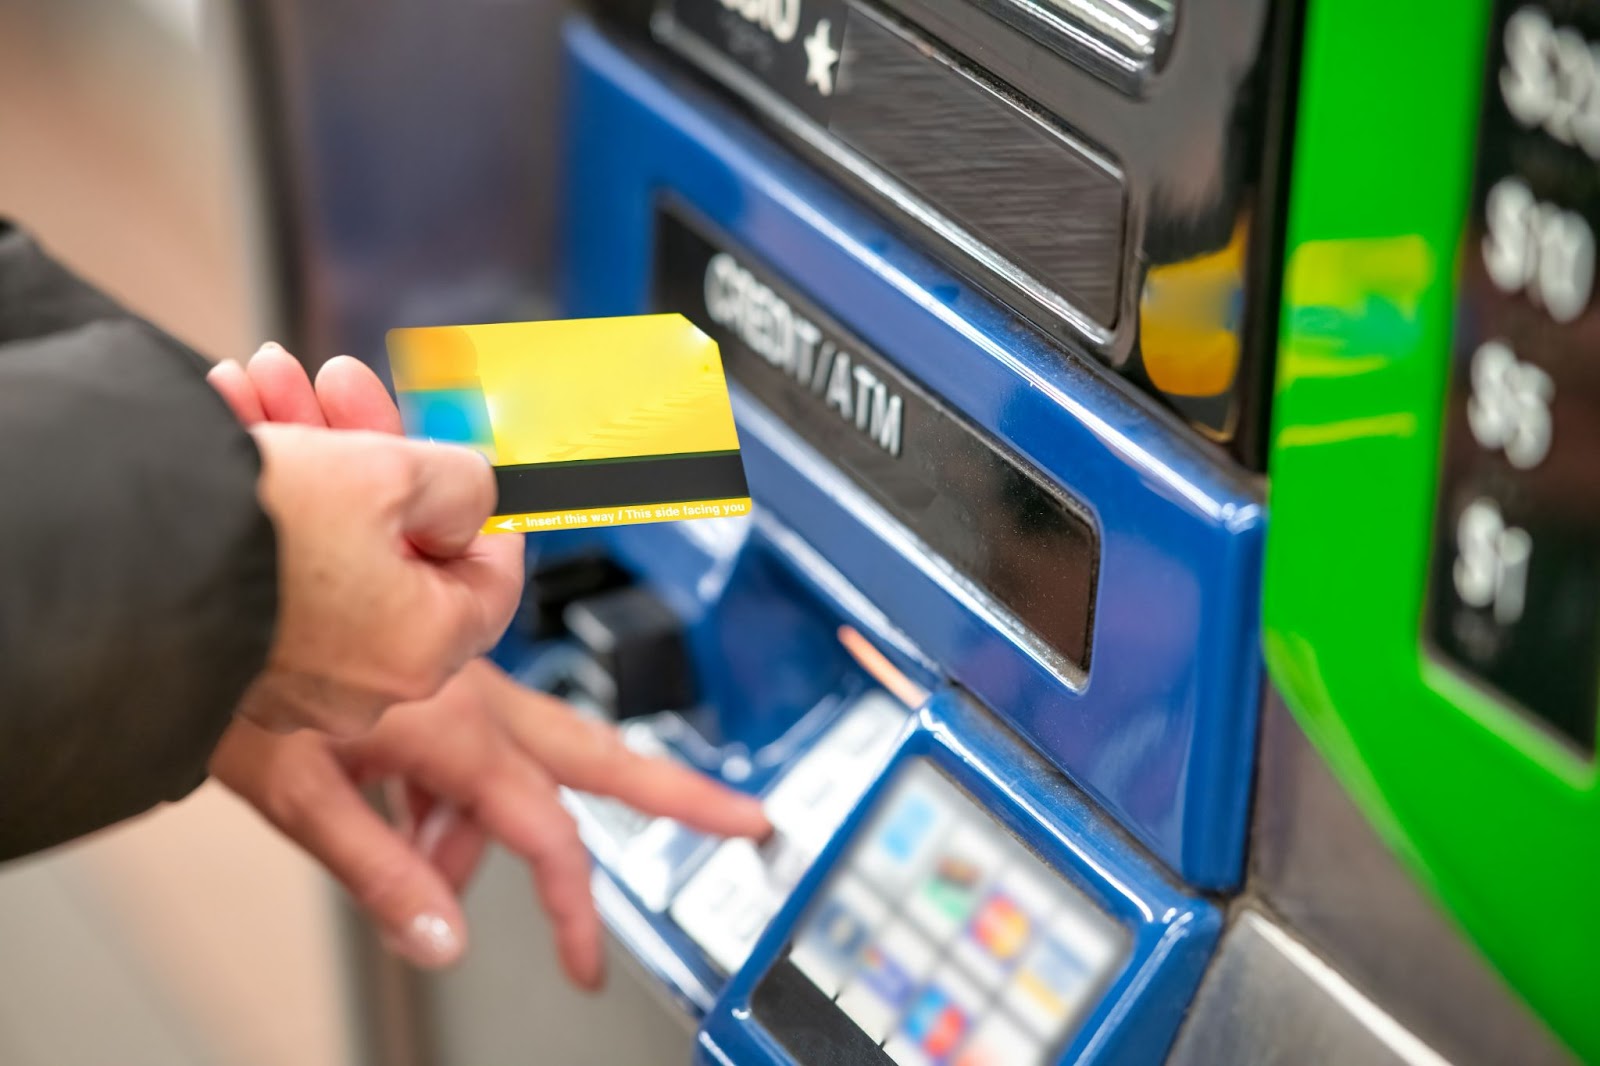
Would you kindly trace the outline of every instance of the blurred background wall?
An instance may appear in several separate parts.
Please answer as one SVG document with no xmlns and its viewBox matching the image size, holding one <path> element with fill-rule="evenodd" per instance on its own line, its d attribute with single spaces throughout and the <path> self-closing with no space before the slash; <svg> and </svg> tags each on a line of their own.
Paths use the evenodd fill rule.
<svg viewBox="0 0 1600 1066">
<path fill-rule="evenodd" d="M 0 1062 L 12 1066 L 190 1066 L 335 1066 L 349 1061 L 348 1011 L 339 975 L 332 891 L 320 872 L 221 788 L 209 784 L 188 801 L 82 844 L 35 860 L 0 867 Z M 253 349 L 272 314 L 254 283 L 249 166 L 238 153 L 235 91 L 203 0 L 0 0 L 0 211 L 39 235 L 58 255 L 132 307 L 212 356 L 241 356 Z"/>
</svg>

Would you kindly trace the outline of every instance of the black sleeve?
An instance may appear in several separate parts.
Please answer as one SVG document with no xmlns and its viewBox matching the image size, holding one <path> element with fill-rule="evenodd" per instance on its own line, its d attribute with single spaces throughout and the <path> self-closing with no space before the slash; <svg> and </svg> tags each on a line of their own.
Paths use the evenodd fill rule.
<svg viewBox="0 0 1600 1066">
<path fill-rule="evenodd" d="M 205 765 L 242 692 L 264 665 L 277 612 L 274 530 L 255 497 L 260 461 L 251 439 L 204 380 L 203 358 L 74 278 L 0 220 L 0 860 L 32 852 L 86 833 L 187 793 L 205 778 Z"/>
</svg>

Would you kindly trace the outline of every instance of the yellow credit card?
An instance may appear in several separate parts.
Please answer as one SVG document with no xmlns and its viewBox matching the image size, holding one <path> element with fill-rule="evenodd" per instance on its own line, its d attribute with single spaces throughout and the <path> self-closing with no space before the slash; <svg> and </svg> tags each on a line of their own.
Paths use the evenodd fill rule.
<svg viewBox="0 0 1600 1066">
<path fill-rule="evenodd" d="M 653 315 L 622 318 L 393 329 L 388 335 L 389 363 L 407 435 L 472 447 L 484 453 L 495 466 L 500 503 L 484 532 L 520 532 L 632 524 L 748 514 L 751 502 L 717 344 L 681 315 Z"/>
</svg>

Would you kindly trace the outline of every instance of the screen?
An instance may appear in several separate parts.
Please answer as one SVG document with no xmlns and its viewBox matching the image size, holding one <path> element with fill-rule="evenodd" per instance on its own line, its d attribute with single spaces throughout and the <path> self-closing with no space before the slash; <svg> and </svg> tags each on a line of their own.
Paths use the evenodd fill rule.
<svg viewBox="0 0 1600 1066">
<path fill-rule="evenodd" d="M 854 1047 L 863 1061 L 893 1062 L 902 1066 L 1039 1066 L 1056 1061 L 1077 1028 L 1093 1008 L 1127 954 L 1128 933 L 1081 892 L 1040 861 L 929 763 L 918 761 L 901 773 L 798 927 L 787 956 L 765 975 L 752 1000 L 756 1018 L 803 1062 L 822 1062 L 813 1045 Z"/>
</svg>

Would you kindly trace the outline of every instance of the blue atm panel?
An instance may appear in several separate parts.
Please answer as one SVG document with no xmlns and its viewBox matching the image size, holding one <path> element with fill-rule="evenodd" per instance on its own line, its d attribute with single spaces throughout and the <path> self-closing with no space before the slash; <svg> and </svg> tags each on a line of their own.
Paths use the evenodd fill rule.
<svg viewBox="0 0 1600 1066">
<path fill-rule="evenodd" d="M 595 897 L 613 937 L 696 1026 L 703 1062 L 807 1066 L 840 1060 L 959 1066 L 1161 1061 L 1218 936 L 1220 915 L 1201 893 L 1240 882 L 1256 715 L 1255 581 L 1263 515 L 1253 487 L 1088 364 L 1070 360 L 1011 315 L 911 248 L 731 110 L 660 62 L 577 20 L 569 25 L 568 308 L 573 316 L 679 311 L 720 342 L 756 510 L 752 517 L 613 529 L 577 528 L 533 537 L 530 603 L 496 656 L 524 682 L 618 717 L 630 746 L 681 760 L 761 798 L 776 832 L 768 841 L 715 840 L 594 796 L 566 795 L 595 861 Z M 887 693 L 840 641 L 844 625 L 862 635 L 932 697 Z"/>
<path fill-rule="evenodd" d="M 1213 907 L 1176 889 L 1152 863 L 1139 857 L 1082 801 L 1055 787 L 1037 759 L 956 694 L 944 691 L 920 711 L 880 779 L 773 921 L 711 1013 L 700 1034 L 701 1061 L 708 1064 L 779 1062 L 807 1066 L 838 1062 L 908 1066 L 1041 1066 L 1058 1063 L 1154 1063 L 1162 1060 L 1217 938 L 1221 920 Z"/>
<path fill-rule="evenodd" d="M 721 341 L 757 512 L 753 527 L 728 530 L 714 523 L 576 534 L 568 542 L 596 541 L 683 614 L 708 713 L 694 727 L 713 744 L 744 744 L 754 764 L 817 704 L 840 652 L 797 614 L 784 589 L 798 586 L 926 681 L 954 682 L 1006 721 L 1190 885 L 1220 891 L 1241 881 L 1259 676 L 1256 615 L 1263 512 L 1253 484 L 1159 420 L 1143 401 L 1073 360 L 919 252 L 708 94 L 581 21 L 569 26 L 568 313 L 579 317 L 679 310 Z"/>
</svg>

